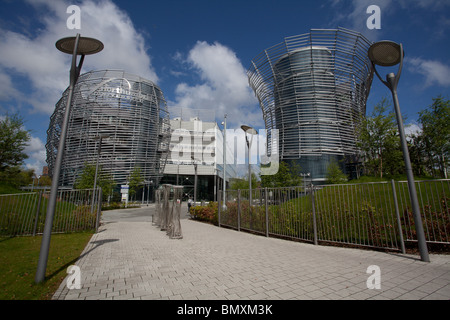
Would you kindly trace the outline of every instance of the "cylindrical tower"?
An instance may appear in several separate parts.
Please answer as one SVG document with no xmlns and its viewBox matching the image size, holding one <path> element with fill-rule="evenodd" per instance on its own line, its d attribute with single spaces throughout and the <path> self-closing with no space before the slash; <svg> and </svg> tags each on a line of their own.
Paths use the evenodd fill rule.
<svg viewBox="0 0 450 320">
<path fill-rule="evenodd" d="M 69 120 L 68 131 L 60 179 L 60 185 L 69 187 L 73 186 L 86 163 L 95 164 L 98 158 L 104 173 L 109 174 L 117 184 L 125 184 L 128 180 L 132 171 L 136 168 L 140 168 L 142 177 L 148 182 L 152 180 L 154 185 L 158 183 L 163 171 L 170 140 L 170 125 L 168 109 L 162 92 L 159 87 L 152 82 L 141 77 L 117 70 L 105 70 L 101 71 L 91 71 L 80 76 L 74 90 L 73 103 Z M 60 131 L 66 106 L 68 89 L 56 105 L 47 133 L 47 160 L 50 175 L 53 171 L 59 141 Z M 97 138 L 101 135 L 110 137 L 102 140 L 100 156 L 98 153 L 100 140 Z"/>
<path fill-rule="evenodd" d="M 334 30 L 312 30 L 307 34 L 286 38 L 284 42 L 265 50 L 253 60 L 248 72 L 249 82 L 259 100 L 268 133 L 277 128 L 279 138 L 278 149 L 280 160 L 290 163 L 299 164 L 302 171 L 310 174 L 315 182 L 325 181 L 328 164 L 332 161 L 336 161 L 346 173 L 351 174 L 358 160 L 358 153 L 355 132 L 361 118 L 365 114 L 367 97 L 370 89 L 373 74 L 367 54 L 370 43 L 362 34 L 341 28 Z M 268 141 L 269 154 L 271 150 L 270 140 Z"/>
</svg>

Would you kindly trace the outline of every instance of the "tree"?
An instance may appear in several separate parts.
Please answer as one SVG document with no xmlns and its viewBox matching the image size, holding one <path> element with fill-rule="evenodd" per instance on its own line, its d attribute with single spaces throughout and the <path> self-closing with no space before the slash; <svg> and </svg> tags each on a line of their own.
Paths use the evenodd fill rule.
<svg viewBox="0 0 450 320">
<path fill-rule="evenodd" d="M 391 176 L 401 174 L 405 172 L 405 167 L 403 158 L 403 154 L 401 150 L 400 138 L 398 133 L 398 129 L 396 126 L 395 130 L 390 131 L 386 138 L 384 146 L 383 155 L 384 162 L 383 165 L 383 170 L 384 174 Z"/>
<path fill-rule="evenodd" d="M 395 174 L 402 170 L 402 162 L 397 160 L 402 157 L 400 146 L 400 141 L 394 113 L 385 114 L 390 105 L 388 101 L 385 97 L 382 101 L 375 106 L 371 116 L 362 118 L 360 125 L 357 130 L 358 141 L 357 145 L 361 150 L 365 159 L 364 164 L 365 174 L 383 177 L 383 173 Z"/>
<path fill-rule="evenodd" d="M 25 147 L 30 139 L 30 133 L 23 128 L 24 120 L 17 114 L 10 116 L 7 115 L 5 118 L 0 120 L 0 172 L 4 172 L 8 167 L 17 167 L 23 164 L 23 160 L 28 158 L 24 151 Z"/>
<path fill-rule="evenodd" d="M 129 182 L 129 196 L 131 197 L 135 195 L 139 187 L 143 185 L 144 183 L 144 178 L 142 175 L 142 169 L 136 165 L 130 175 Z"/>
<path fill-rule="evenodd" d="M 51 186 L 52 182 L 51 178 L 48 176 L 41 176 L 39 180 L 39 186 Z"/>
<path fill-rule="evenodd" d="M 230 189 L 233 190 L 237 190 L 241 189 L 242 190 L 249 189 L 248 175 L 244 178 L 236 178 L 231 180 L 230 185 Z M 258 182 L 257 175 L 253 172 L 251 173 L 252 179 L 252 189 L 255 188 L 257 188 L 259 183 Z"/>
<path fill-rule="evenodd" d="M 428 151 L 427 143 L 423 134 L 423 132 L 418 132 L 409 134 L 407 140 L 412 169 L 413 169 L 413 174 L 419 176 L 432 176 L 432 166 L 430 159 L 431 157 Z"/>
<path fill-rule="evenodd" d="M 297 164 L 290 165 L 283 161 L 282 160 L 279 164 L 278 172 L 274 175 L 261 175 L 261 183 L 263 187 L 278 187 L 297 186 L 301 186 L 303 180 L 301 174 L 301 167 Z"/>
<path fill-rule="evenodd" d="M 422 126 L 422 134 L 424 153 L 428 155 L 430 161 L 429 166 L 433 174 L 434 167 L 438 167 L 442 177 L 447 178 L 447 168 L 449 164 L 448 159 L 450 155 L 450 100 L 445 100 L 441 95 L 436 98 L 433 98 L 433 102 L 431 106 L 423 111 L 419 112 L 419 122 Z"/>
<path fill-rule="evenodd" d="M 13 187 L 18 188 L 22 186 L 27 186 L 32 184 L 33 180 L 34 173 L 34 169 L 25 169 L 19 166 L 10 166 L 1 171 L 0 172 L 0 182 L 5 185 L 8 185 Z"/>
<path fill-rule="evenodd" d="M 90 164 L 86 162 L 81 173 L 78 177 L 74 186 L 75 189 L 90 189 L 94 187 L 94 181 L 95 177 L 96 165 L 94 164 Z M 102 166 L 99 165 L 97 177 L 97 186 L 102 188 L 102 192 L 105 199 L 110 193 L 113 189 L 115 182 L 110 174 L 103 172 Z"/>
<path fill-rule="evenodd" d="M 327 179 L 328 183 L 333 184 L 337 184 L 346 182 L 348 179 L 347 175 L 344 174 L 336 161 L 331 161 L 327 168 Z"/>
</svg>

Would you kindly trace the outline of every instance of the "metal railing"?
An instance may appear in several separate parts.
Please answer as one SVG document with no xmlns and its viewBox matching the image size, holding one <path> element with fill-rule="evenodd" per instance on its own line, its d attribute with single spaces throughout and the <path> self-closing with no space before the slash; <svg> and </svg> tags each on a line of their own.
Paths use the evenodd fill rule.
<svg viewBox="0 0 450 320">
<path fill-rule="evenodd" d="M 44 226 L 46 217 L 47 205 L 50 194 L 50 190 L 40 190 L 36 192 L 0 195 L 0 236 L 10 236 L 35 235 L 43 233 Z M 58 233 L 73 232 L 89 230 L 97 230 L 101 211 L 101 204 L 102 192 L 100 188 L 93 194 L 93 189 L 81 190 L 59 190 L 58 193 L 54 219 L 53 224 L 52 233 Z"/>
<path fill-rule="evenodd" d="M 385 182 L 297 187 L 252 189 L 252 204 L 249 203 L 249 190 L 227 190 L 225 205 L 219 198 L 219 225 L 266 235 L 310 242 L 317 244 L 321 242 L 343 244 L 405 251 L 405 243 L 417 241 L 408 190 L 407 181 Z M 432 180 L 428 181 L 416 181 L 417 190 L 427 243 L 450 243 L 450 180 Z"/>
</svg>

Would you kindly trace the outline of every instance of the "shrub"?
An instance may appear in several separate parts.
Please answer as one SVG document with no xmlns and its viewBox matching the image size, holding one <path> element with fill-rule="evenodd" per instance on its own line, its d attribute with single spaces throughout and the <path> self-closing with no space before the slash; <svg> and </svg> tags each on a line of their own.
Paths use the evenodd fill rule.
<svg viewBox="0 0 450 320">
<path fill-rule="evenodd" d="M 210 202 L 208 205 L 204 206 L 194 206 L 190 208 L 190 213 L 195 220 L 204 221 L 212 223 L 216 225 L 218 224 L 218 206 L 217 202 Z"/>
</svg>

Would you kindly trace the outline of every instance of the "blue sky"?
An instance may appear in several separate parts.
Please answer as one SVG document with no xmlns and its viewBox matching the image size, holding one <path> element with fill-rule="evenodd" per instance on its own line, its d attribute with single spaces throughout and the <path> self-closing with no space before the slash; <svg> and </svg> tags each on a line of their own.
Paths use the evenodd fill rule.
<svg viewBox="0 0 450 320">
<path fill-rule="evenodd" d="M 406 52 L 403 72 L 399 86 L 400 106 L 408 124 L 414 124 L 418 117 L 417 112 L 429 106 L 433 98 L 440 94 L 448 98 L 450 89 L 450 0 L 328 0 L 318 1 L 270 0 L 190 0 L 139 1 L 109 0 L 100 1 L 86 0 L 0 0 L 0 117 L 18 112 L 25 118 L 25 127 L 33 132 L 28 150 L 29 158 L 25 164 L 40 173 L 45 162 L 46 131 L 55 105 L 69 82 L 70 57 L 59 52 L 54 45 L 58 39 L 79 33 L 83 36 L 98 38 L 106 45 L 100 54 L 86 57 L 82 72 L 99 69 L 121 69 L 147 78 L 157 83 L 163 91 L 171 111 L 178 107 L 213 110 L 219 123 L 227 112 L 228 128 L 237 128 L 244 123 L 263 129 L 264 125 L 260 109 L 253 92 L 249 87 L 245 72 L 250 65 L 252 59 L 265 49 L 282 42 L 285 37 L 307 33 L 312 28 L 347 28 L 363 33 L 370 41 L 391 40 L 402 43 Z M 390 97 L 390 92 L 375 77 L 367 106 L 368 114 L 383 97 Z M 70 16 L 65 9 L 73 4 L 81 8 L 81 30 L 69 30 L 65 23 Z M 365 24 L 370 15 L 366 12 L 368 5 L 378 5 L 381 10 L 381 29 L 369 30 Z"/>
</svg>

